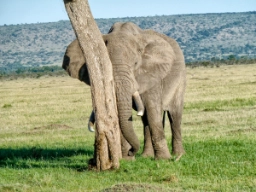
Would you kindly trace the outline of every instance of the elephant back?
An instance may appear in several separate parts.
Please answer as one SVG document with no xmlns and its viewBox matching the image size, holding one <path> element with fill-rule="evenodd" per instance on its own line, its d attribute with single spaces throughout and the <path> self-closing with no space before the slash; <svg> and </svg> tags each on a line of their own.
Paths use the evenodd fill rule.
<svg viewBox="0 0 256 192">
<path fill-rule="evenodd" d="M 118 22 L 114 24 L 113 25 L 110 29 L 108 33 L 108 34 L 113 33 L 122 33 L 129 34 L 133 35 L 142 33 L 143 30 L 135 24 L 131 22 Z"/>
</svg>

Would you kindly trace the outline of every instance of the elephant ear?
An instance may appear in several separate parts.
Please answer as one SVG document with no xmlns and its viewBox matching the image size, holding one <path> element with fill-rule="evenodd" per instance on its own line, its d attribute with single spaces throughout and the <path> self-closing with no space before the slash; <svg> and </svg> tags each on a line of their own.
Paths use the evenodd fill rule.
<svg viewBox="0 0 256 192">
<path fill-rule="evenodd" d="M 175 55 L 173 50 L 170 44 L 164 39 L 160 36 L 156 34 L 152 31 L 144 31 L 142 34 L 142 38 L 144 42 L 146 42 L 141 58 L 142 59 L 140 67 L 139 67 L 135 70 L 135 74 L 136 80 L 139 86 L 139 93 L 141 94 L 153 87 L 157 84 L 161 85 L 161 82 L 170 72 L 175 59 Z"/>
<path fill-rule="evenodd" d="M 84 82 L 89 85 L 90 85 L 90 83 L 88 71 L 86 63 L 86 61 L 83 54 L 78 41 L 76 38 L 67 48 L 64 56 L 63 63 L 62 67 L 66 70 L 71 77 L 79 79 L 79 80 Z"/>
</svg>

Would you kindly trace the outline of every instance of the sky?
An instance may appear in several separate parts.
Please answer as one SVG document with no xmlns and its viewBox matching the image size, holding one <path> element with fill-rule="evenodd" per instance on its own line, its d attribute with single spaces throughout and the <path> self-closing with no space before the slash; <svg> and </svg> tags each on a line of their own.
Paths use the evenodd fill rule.
<svg viewBox="0 0 256 192">
<path fill-rule="evenodd" d="M 242 12 L 252 11 L 256 11 L 256 0 L 89 0 L 89 2 L 94 18 L 102 18 L 135 17 L 144 16 L 167 15 L 187 14 L 206 13 Z M 69 20 L 64 5 L 63 0 L 0 0 L 0 25 L 21 24 L 53 22 L 61 20 Z"/>
</svg>

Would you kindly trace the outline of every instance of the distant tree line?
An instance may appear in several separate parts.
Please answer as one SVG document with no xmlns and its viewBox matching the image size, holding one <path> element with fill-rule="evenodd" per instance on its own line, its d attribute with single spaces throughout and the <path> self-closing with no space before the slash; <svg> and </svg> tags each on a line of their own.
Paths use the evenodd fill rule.
<svg viewBox="0 0 256 192">
<path fill-rule="evenodd" d="M 34 78 L 38 78 L 42 76 L 48 75 L 49 76 L 67 76 L 67 72 L 63 70 L 61 66 L 49 66 L 27 67 L 22 66 L 24 65 L 19 64 L 13 65 L 12 63 L 11 67 L 18 67 L 16 68 L 12 68 L 12 70 L 10 70 L 9 66 L 0 67 L 0 80 L 2 79 L 6 79 L 27 78 L 25 77 Z M 227 58 L 223 59 L 216 58 L 214 57 L 209 60 L 198 61 L 192 62 L 188 62 L 186 63 L 187 67 L 219 67 L 222 65 L 229 65 L 250 64 L 255 64 L 256 62 L 256 57 L 254 58 L 250 58 L 246 56 L 244 56 L 238 57 L 234 55 L 229 55 Z"/>
<path fill-rule="evenodd" d="M 201 66 L 208 67 L 215 67 L 213 66 L 219 67 L 221 65 L 229 65 L 246 64 L 255 64 L 256 62 L 256 57 L 252 58 L 251 58 L 247 56 L 243 56 L 239 57 L 234 55 L 229 55 L 228 57 L 224 59 L 220 59 L 215 57 L 213 57 L 209 60 L 196 61 L 192 62 L 188 62 L 185 64 L 189 67 L 197 67 Z"/>
<path fill-rule="evenodd" d="M 38 78 L 42 76 L 48 75 L 49 76 L 65 76 L 68 74 L 59 66 L 51 66 L 33 67 L 22 67 L 24 66 L 12 71 L 7 71 L 1 70 L 1 66 L 0 69 L 0 79 L 8 79 L 25 78 L 27 77 L 32 78 Z"/>
</svg>

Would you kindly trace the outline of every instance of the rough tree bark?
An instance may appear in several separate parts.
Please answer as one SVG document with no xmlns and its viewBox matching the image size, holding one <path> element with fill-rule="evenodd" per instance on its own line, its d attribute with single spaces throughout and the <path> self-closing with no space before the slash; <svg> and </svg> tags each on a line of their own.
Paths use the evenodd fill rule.
<svg viewBox="0 0 256 192">
<path fill-rule="evenodd" d="M 121 158 L 120 130 L 117 112 L 116 101 L 116 97 L 114 87 L 114 83 L 112 71 L 112 65 L 108 55 L 107 49 L 102 38 L 102 36 L 93 17 L 87 0 L 64 0 L 65 7 L 79 43 L 87 62 L 90 78 L 92 101 L 96 119 L 96 126 L 95 151 L 94 160 L 96 163 L 96 169 L 101 170 L 114 169 L 119 168 L 119 161 Z"/>
</svg>

